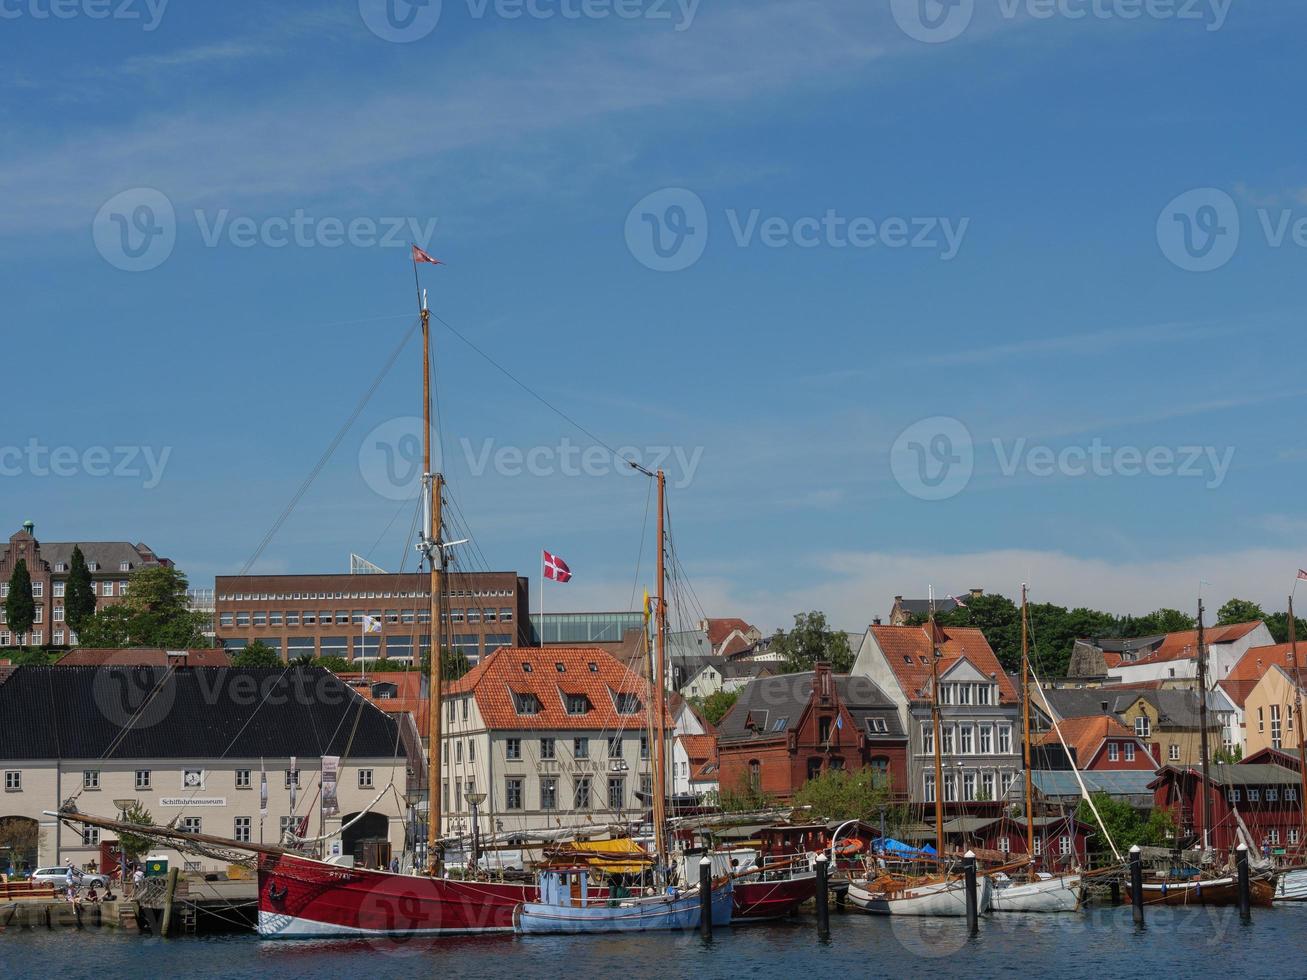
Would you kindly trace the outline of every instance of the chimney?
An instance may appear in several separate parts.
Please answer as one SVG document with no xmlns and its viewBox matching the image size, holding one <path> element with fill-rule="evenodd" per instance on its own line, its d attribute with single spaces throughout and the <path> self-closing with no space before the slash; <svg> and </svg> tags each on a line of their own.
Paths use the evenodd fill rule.
<svg viewBox="0 0 1307 980">
<path fill-rule="evenodd" d="M 882 625 L 881 617 L 878 616 L 873 618 L 873 625 L 878 626 Z"/>
<path fill-rule="evenodd" d="M 831 668 L 829 663 L 819 662 L 814 665 L 813 684 L 813 694 L 823 700 L 828 700 L 831 695 Z"/>
<path fill-rule="evenodd" d="M 984 593 L 983 588 L 972 588 L 969 590 L 972 598 L 976 598 L 983 597 Z"/>
<path fill-rule="evenodd" d="M 1108 714 L 1109 702 L 1105 700 L 1100 702 L 1101 710 L 1103 714 Z"/>
</svg>

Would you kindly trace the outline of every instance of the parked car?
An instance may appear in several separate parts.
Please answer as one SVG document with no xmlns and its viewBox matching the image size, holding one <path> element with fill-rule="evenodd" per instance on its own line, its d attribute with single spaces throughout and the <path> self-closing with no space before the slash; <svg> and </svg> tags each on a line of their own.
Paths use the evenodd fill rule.
<svg viewBox="0 0 1307 980">
<path fill-rule="evenodd" d="M 40 868 L 31 875 L 31 882 L 53 884 L 57 887 L 65 887 L 67 874 L 67 866 Z M 74 871 L 75 881 L 78 886 L 84 888 L 94 886 L 101 889 L 106 889 L 109 885 L 109 878 L 103 874 Z"/>
</svg>

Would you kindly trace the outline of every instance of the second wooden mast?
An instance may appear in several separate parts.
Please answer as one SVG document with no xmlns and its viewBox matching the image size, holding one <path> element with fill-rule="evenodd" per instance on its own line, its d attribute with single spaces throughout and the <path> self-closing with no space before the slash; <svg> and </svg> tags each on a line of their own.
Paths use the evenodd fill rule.
<svg viewBox="0 0 1307 980">
<path fill-rule="evenodd" d="M 446 553 L 442 541 L 443 475 L 432 472 L 432 420 L 430 314 L 423 296 L 421 307 L 423 362 L 424 467 L 423 472 L 424 512 L 423 537 L 418 547 L 428 562 L 430 638 L 428 654 L 428 797 L 427 864 L 428 874 L 439 875 L 442 863 L 440 840 L 442 805 L 442 761 L 441 757 L 442 703 L 442 623 L 440 607 Z"/>
</svg>

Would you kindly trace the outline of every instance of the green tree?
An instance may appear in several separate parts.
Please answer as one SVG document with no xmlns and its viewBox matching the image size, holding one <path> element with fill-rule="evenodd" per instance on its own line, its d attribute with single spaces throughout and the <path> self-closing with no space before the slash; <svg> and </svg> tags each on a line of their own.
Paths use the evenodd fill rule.
<svg viewBox="0 0 1307 980">
<path fill-rule="evenodd" d="M 28 634 L 34 625 L 36 609 L 32 591 L 32 584 L 30 575 L 25 559 L 19 559 L 15 565 L 9 581 L 9 588 L 5 603 L 6 621 L 9 629 L 18 636 Z"/>
<path fill-rule="evenodd" d="M 315 659 L 314 664 L 334 673 L 344 673 L 350 671 L 350 664 L 346 658 L 339 656 L 326 656 Z"/>
<path fill-rule="evenodd" d="M 47 666 L 56 662 L 61 654 L 53 650 L 42 648 L 30 648 L 7 651 L 6 658 L 11 660 L 15 666 Z"/>
<path fill-rule="evenodd" d="M 1229 625 L 1267 619 L 1266 614 L 1258 604 L 1254 602 L 1237 598 L 1230 598 L 1218 611 L 1216 625 Z"/>
<path fill-rule="evenodd" d="M 845 633 L 830 629 L 824 612 L 814 611 L 795 615 L 795 627 L 789 631 L 779 631 L 774 637 L 771 648 L 784 658 L 784 673 L 797 673 L 812 670 L 817 662 L 829 663 L 834 673 L 846 673 L 851 669 L 854 656 Z"/>
<path fill-rule="evenodd" d="M 1135 638 L 1189 630 L 1195 628 L 1197 622 L 1193 616 L 1179 610 L 1163 608 L 1142 616 L 1137 617 L 1128 615 L 1121 618 L 1119 627 L 1114 635 L 1123 638 Z"/>
<path fill-rule="evenodd" d="M 442 654 L 441 663 L 441 677 L 443 681 L 455 681 L 463 677 L 471 668 L 467 655 L 461 650 L 455 650 L 445 649 Z M 423 650 L 420 660 L 421 670 L 425 674 L 430 670 L 430 655 L 429 650 Z"/>
<path fill-rule="evenodd" d="M 260 640 L 256 640 L 255 642 L 242 649 L 232 657 L 232 666 L 245 668 L 254 667 L 277 667 L 282 666 L 282 659 L 276 651 Z"/>
<path fill-rule="evenodd" d="M 1124 801 L 1117 800 L 1105 793 L 1093 793 L 1092 800 L 1103 820 L 1103 826 L 1118 850 L 1124 855 L 1133 845 L 1161 847 L 1170 845 L 1174 837 L 1175 825 L 1170 813 L 1157 807 L 1147 811 L 1140 811 Z M 1090 848 L 1102 863 L 1110 863 L 1114 860 L 1109 846 L 1087 801 L 1082 801 L 1077 809 L 1076 818 L 1096 829 L 1096 835 Z"/>
<path fill-rule="evenodd" d="M 186 649 L 207 645 L 202 632 L 206 624 L 206 615 L 190 609 L 187 593 L 188 583 L 186 576 L 177 569 L 165 565 L 138 569 L 130 576 L 128 593 L 119 603 L 99 609 L 78 635 L 82 646 L 105 647 L 155 647 L 169 649 Z"/>
<path fill-rule="evenodd" d="M 1265 623 L 1275 643 L 1286 643 L 1290 640 L 1288 624 L 1288 616 L 1287 611 L 1272 614 L 1266 617 Z M 1299 641 L 1307 641 L 1307 621 L 1295 615 L 1295 639 Z"/>
<path fill-rule="evenodd" d="M 747 774 L 743 774 L 734 788 L 723 788 L 719 794 L 719 803 L 723 812 L 744 813 L 774 808 L 779 804 L 776 798 L 766 793 L 758 786 L 754 784 Z"/>
<path fill-rule="evenodd" d="M 65 615 L 67 624 L 72 631 L 80 635 L 95 612 L 96 608 L 96 599 L 90 571 L 79 545 L 75 545 L 71 558 L 69 575 L 66 586 L 65 605 Z"/>
<path fill-rule="evenodd" d="M 120 833 L 118 837 L 123 851 L 129 862 L 134 862 L 147 853 L 154 845 L 150 838 L 130 833 Z M 138 802 L 133 802 L 124 812 L 125 822 L 141 826 L 154 826 L 152 814 Z"/>
<path fill-rule="evenodd" d="M 296 657 L 290 661 L 290 666 L 301 667 L 311 667 L 317 665 L 317 659 L 312 653 L 306 653 Z"/>
<path fill-rule="evenodd" d="M 734 705 L 738 699 L 738 690 L 732 691 L 720 690 L 706 696 L 692 699 L 692 703 L 698 708 L 708 722 L 715 727 Z"/>
<path fill-rule="evenodd" d="M 890 805 L 891 786 L 889 778 L 870 768 L 855 770 L 829 770 L 806 782 L 796 793 L 794 801 L 796 805 L 810 807 L 814 817 L 831 821 L 856 819 L 876 824 L 882 812 L 887 813 L 887 824 L 896 825 L 902 822 L 901 808 Z"/>
</svg>

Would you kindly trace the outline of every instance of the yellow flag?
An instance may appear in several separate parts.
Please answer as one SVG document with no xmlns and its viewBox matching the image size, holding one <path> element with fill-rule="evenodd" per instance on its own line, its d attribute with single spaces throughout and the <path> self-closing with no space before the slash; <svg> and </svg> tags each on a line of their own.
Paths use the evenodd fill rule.
<svg viewBox="0 0 1307 980">
<path fill-rule="evenodd" d="M 643 608 L 644 617 L 647 621 L 651 616 L 651 599 L 647 587 L 644 591 Z"/>
</svg>

